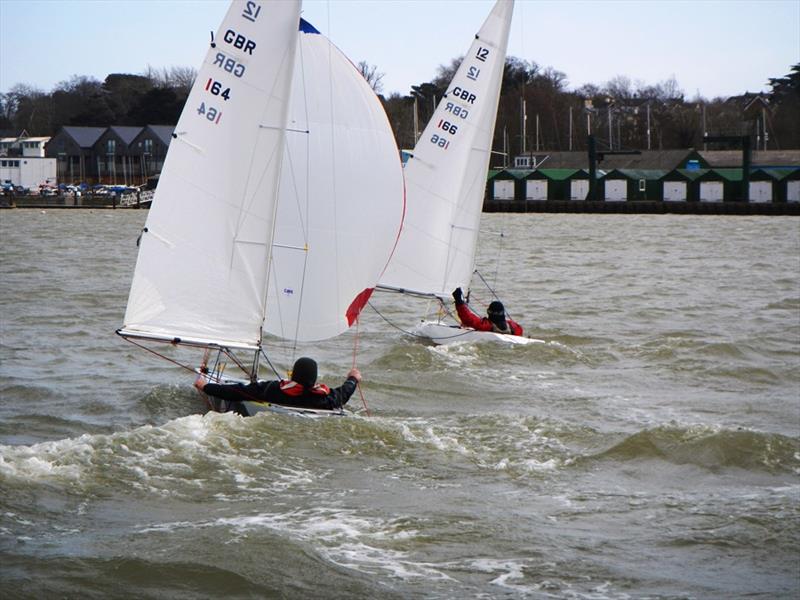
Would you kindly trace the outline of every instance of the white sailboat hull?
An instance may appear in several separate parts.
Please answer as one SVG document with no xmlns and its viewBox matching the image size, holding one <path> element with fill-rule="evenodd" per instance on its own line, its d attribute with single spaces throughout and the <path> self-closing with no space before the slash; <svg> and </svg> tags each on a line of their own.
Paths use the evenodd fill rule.
<svg viewBox="0 0 800 600">
<path fill-rule="evenodd" d="M 480 331 L 469 328 L 429 321 L 423 321 L 413 329 L 413 335 L 424 338 L 438 345 L 443 345 L 457 343 L 476 343 L 489 342 L 519 345 L 538 343 L 545 343 L 541 340 L 507 334 L 485 331 Z"/>
<path fill-rule="evenodd" d="M 334 410 L 312 409 L 293 407 L 288 407 L 274 404 L 245 401 L 242 403 L 250 416 L 263 412 L 269 412 L 307 418 L 344 417 L 353 414 L 344 410 Z"/>
</svg>

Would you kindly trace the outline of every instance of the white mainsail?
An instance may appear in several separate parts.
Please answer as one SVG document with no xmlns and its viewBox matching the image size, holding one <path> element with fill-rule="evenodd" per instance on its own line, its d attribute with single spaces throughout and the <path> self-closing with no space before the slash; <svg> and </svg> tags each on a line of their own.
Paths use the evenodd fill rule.
<svg viewBox="0 0 800 600">
<path fill-rule="evenodd" d="M 513 7 L 513 0 L 498 0 L 477 35 L 412 153 L 405 168 L 407 211 L 398 245 L 385 273 L 380 280 L 379 288 L 446 297 L 457 287 L 467 288 L 473 271 L 478 234 Z"/>
<path fill-rule="evenodd" d="M 207 54 L 176 127 L 141 241 L 122 334 L 254 348 L 258 346 L 266 292 L 266 264 L 271 243 L 276 194 L 281 164 L 300 9 L 300 0 L 270 3 L 232 2 Z"/>
<path fill-rule="evenodd" d="M 272 258 L 265 330 L 282 338 L 303 341 L 325 339 L 344 332 L 368 298 L 387 262 L 396 242 L 402 220 L 404 186 L 399 154 L 387 116 L 374 92 L 354 65 L 326 38 L 306 22 L 302 21 L 292 91 L 286 148 L 281 181 Z"/>
<path fill-rule="evenodd" d="M 319 339 L 341 333 L 361 309 L 394 247 L 402 219 L 404 199 L 401 165 L 388 121 L 378 99 L 352 65 L 321 35 L 298 34 L 300 1 L 233 1 L 213 42 L 177 126 L 143 235 L 121 335 L 237 349 L 260 349 L 263 327 L 290 339 Z"/>
</svg>

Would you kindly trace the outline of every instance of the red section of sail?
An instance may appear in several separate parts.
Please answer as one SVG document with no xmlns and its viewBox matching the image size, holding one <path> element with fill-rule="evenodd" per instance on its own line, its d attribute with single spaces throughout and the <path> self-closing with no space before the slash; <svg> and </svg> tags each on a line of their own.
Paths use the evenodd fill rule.
<svg viewBox="0 0 800 600">
<path fill-rule="evenodd" d="M 375 288 L 366 288 L 355 297 L 346 311 L 346 316 L 349 327 L 357 320 L 359 315 L 371 296 Z"/>
</svg>

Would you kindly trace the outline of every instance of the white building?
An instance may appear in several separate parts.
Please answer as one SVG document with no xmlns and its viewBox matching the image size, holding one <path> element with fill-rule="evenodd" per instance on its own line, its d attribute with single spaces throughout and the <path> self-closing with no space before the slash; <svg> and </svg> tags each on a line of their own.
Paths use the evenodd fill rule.
<svg viewBox="0 0 800 600">
<path fill-rule="evenodd" d="M 0 157 L 0 184 L 10 184 L 36 190 L 40 185 L 45 184 L 53 186 L 57 184 L 56 167 L 57 160 L 53 158 L 35 157 L 21 157 Z"/>
<path fill-rule="evenodd" d="M 10 137 L 0 138 L 0 156 L 7 157 L 36 157 L 41 158 L 45 157 L 45 145 L 50 139 L 50 137 L 29 137 L 25 131 L 18 137 Z"/>
</svg>

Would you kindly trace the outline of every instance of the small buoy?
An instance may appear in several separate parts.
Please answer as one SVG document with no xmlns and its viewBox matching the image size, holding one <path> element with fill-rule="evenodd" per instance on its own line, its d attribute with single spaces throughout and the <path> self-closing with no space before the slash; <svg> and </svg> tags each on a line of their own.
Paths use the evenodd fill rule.
<svg viewBox="0 0 800 600">
<path fill-rule="evenodd" d="M 46 211 L 45 210 L 41 210 L 41 214 L 46 214 Z"/>
</svg>

